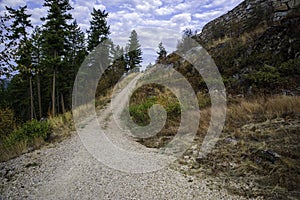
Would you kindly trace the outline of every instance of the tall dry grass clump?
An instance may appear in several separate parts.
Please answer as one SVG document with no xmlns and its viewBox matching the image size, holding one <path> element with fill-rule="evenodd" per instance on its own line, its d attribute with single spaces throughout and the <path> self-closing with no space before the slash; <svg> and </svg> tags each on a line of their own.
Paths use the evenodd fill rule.
<svg viewBox="0 0 300 200">
<path fill-rule="evenodd" d="M 226 120 L 222 135 L 218 138 L 215 147 L 207 157 L 201 160 L 193 166 L 197 170 L 209 175 L 220 177 L 228 181 L 215 184 L 227 188 L 230 192 L 251 198 L 254 197 L 263 196 L 267 199 L 296 199 L 294 195 L 299 194 L 299 189 L 300 181 L 299 176 L 300 170 L 299 163 L 300 153 L 299 155 L 300 100 L 300 96 L 272 96 L 270 97 L 260 97 L 249 99 L 240 99 L 234 103 L 228 105 Z M 206 108 L 201 111 L 201 120 L 198 135 L 195 142 L 200 145 L 207 133 L 210 121 L 211 113 L 211 108 Z"/>
<path fill-rule="evenodd" d="M 227 112 L 227 122 L 231 125 L 236 125 L 246 123 L 253 121 L 264 121 L 270 119 L 278 118 L 291 113 L 300 113 L 300 97 L 296 96 L 275 96 L 267 98 L 260 97 L 250 100 L 242 99 L 239 104 L 229 106 Z"/>
<path fill-rule="evenodd" d="M 272 119 L 283 117 L 287 115 L 294 114 L 300 114 L 300 97 L 296 96 L 276 96 L 267 98 L 263 97 L 259 97 L 251 99 L 241 99 L 236 103 L 228 105 L 226 115 L 226 121 L 224 129 L 227 130 L 233 130 L 242 126 L 248 123 L 255 122 L 261 122 Z M 201 117 L 199 125 L 198 134 L 202 139 L 207 133 L 208 128 L 210 124 L 211 118 L 211 110 L 210 106 L 200 110 Z"/>
<path fill-rule="evenodd" d="M 51 139 L 55 139 L 57 138 L 62 139 L 67 137 L 71 135 L 71 132 L 75 130 L 75 127 L 72 114 L 71 112 L 66 112 L 66 113 L 59 115 L 55 117 L 51 118 L 48 119 L 49 123 L 53 129 L 50 140 Z"/>
</svg>

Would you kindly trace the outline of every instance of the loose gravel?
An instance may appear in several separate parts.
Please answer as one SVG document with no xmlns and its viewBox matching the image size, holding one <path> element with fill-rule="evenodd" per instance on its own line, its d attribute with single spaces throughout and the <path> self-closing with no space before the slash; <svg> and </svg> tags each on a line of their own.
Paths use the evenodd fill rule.
<svg viewBox="0 0 300 200">
<path fill-rule="evenodd" d="M 56 199 L 54 200 L 64 199 L 165 199 L 246 199 L 243 197 L 230 195 L 225 189 L 214 189 L 213 181 L 206 179 L 204 173 L 201 179 L 181 173 L 168 167 L 150 173 L 134 174 L 118 171 L 103 164 L 96 159 L 89 153 L 76 133 L 73 133 L 70 137 L 58 143 L 49 144 L 40 149 L 23 155 L 5 162 L 0 163 L 0 199 Z M 114 130 L 111 123 L 107 123 L 105 130 Z M 102 119 L 108 120 L 107 116 L 102 116 Z M 107 110 L 102 113 L 109 113 Z"/>
</svg>

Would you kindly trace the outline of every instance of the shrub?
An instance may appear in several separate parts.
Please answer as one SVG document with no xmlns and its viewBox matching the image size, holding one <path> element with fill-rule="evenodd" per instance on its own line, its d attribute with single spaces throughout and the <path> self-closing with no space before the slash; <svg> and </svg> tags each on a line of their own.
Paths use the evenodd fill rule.
<svg viewBox="0 0 300 200">
<path fill-rule="evenodd" d="M 279 72 L 284 76 L 289 76 L 300 75 L 300 58 L 296 58 L 298 59 L 292 59 L 286 62 L 282 63 L 280 67 L 279 68 Z"/>
<path fill-rule="evenodd" d="M 150 98 L 143 102 L 139 104 L 135 105 L 131 105 L 129 108 L 129 112 L 135 122 L 140 125 L 145 125 L 149 124 L 150 120 L 150 118 L 148 115 L 148 111 L 155 103 L 157 98 L 155 97 L 151 98 Z"/>
<path fill-rule="evenodd" d="M 165 109 L 167 113 L 169 118 L 173 118 L 173 119 L 179 116 L 180 116 L 181 112 L 181 106 L 178 100 L 175 95 L 171 94 L 173 93 L 169 93 L 164 95 L 159 96 L 159 97 L 157 101 L 158 104 L 162 105 Z"/>
<path fill-rule="evenodd" d="M 15 123 L 14 114 L 12 110 L 8 108 L 0 108 L 0 139 L 5 137 L 9 135 L 15 128 Z"/>
<path fill-rule="evenodd" d="M 275 67 L 273 67 L 268 65 L 264 65 L 263 67 L 256 71 L 254 71 L 247 75 L 247 79 L 252 83 L 253 83 L 259 88 L 270 88 L 275 87 L 278 82 L 280 78 L 280 74 Z"/>
<path fill-rule="evenodd" d="M 198 104 L 199 108 L 201 109 L 211 106 L 211 99 L 209 95 L 210 94 L 206 94 L 202 92 L 198 92 L 197 94 Z"/>
<path fill-rule="evenodd" d="M 10 146 L 22 141 L 28 141 L 26 142 L 31 143 L 33 142 L 35 138 L 39 138 L 46 139 L 50 136 L 51 130 L 51 128 L 49 122 L 45 121 L 41 121 L 33 120 L 23 124 L 20 128 L 16 130 L 6 137 L 5 142 L 6 145 Z"/>
<path fill-rule="evenodd" d="M 141 103 L 133 105 L 130 105 L 129 110 L 130 114 L 135 122 L 140 125 L 144 126 L 150 123 L 150 118 L 148 114 L 149 109 L 155 104 L 158 104 L 164 107 L 167 113 L 168 117 L 168 119 L 175 119 L 181 115 L 181 106 L 179 102 L 176 98 L 175 96 L 161 95 L 163 96 L 156 97 L 152 97 L 147 99 Z"/>
</svg>

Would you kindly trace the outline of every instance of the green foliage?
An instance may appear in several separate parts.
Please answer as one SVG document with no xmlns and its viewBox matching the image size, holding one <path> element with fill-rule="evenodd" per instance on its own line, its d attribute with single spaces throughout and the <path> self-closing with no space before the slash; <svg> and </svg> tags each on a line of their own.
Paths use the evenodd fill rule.
<svg viewBox="0 0 300 200">
<path fill-rule="evenodd" d="M 69 1 L 63 0 L 45 0 L 43 7 L 48 7 L 48 13 L 46 17 L 40 19 L 45 22 L 44 27 L 44 42 L 43 47 L 47 56 L 50 57 L 47 59 L 54 61 L 58 57 L 62 56 L 65 52 L 69 44 L 66 38 L 67 38 L 69 26 L 67 23 L 67 21 L 72 19 L 72 15 L 69 12 L 72 8 L 69 3 Z M 56 66 L 58 65 L 54 65 L 54 67 Z"/>
<path fill-rule="evenodd" d="M 107 25 L 107 21 L 108 13 L 104 11 L 106 10 L 101 11 L 100 9 L 96 10 L 97 9 L 93 8 L 93 12 L 91 13 L 92 17 L 92 21 L 90 21 L 90 29 L 86 32 L 88 32 L 88 50 L 91 51 L 96 47 L 102 42 L 107 39 L 108 39 L 108 35 L 110 34 L 110 27 L 111 26 Z"/>
<path fill-rule="evenodd" d="M 66 88 L 65 83 L 69 82 L 67 75 L 72 69 L 70 65 L 66 65 L 66 59 L 68 56 L 68 51 L 71 47 L 73 45 L 69 39 L 69 36 L 71 31 L 69 21 L 73 19 L 72 15 L 69 12 L 72 8 L 67 0 L 45 0 L 44 7 L 48 7 L 48 11 L 47 16 L 40 20 L 44 21 L 43 30 L 43 41 L 42 45 L 43 53 L 44 57 L 43 62 L 47 69 L 47 79 L 53 79 L 48 83 L 52 82 L 52 86 L 48 85 L 47 89 L 51 89 L 51 91 L 47 91 L 51 94 L 51 104 L 52 114 L 54 117 L 61 107 L 62 112 L 64 112 L 64 99 L 66 99 L 65 91 L 61 91 L 60 88 Z M 62 102 L 60 107 L 58 102 Z"/>
<path fill-rule="evenodd" d="M 175 96 L 175 95 L 168 94 L 164 94 L 160 96 L 159 96 L 157 100 L 157 103 L 163 106 L 165 109 L 167 113 L 169 118 L 172 119 L 176 118 L 176 117 L 180 116 L 181 112 L 181 108 L 182 110 L 180 103 Z"/>
<path fill-rule="evenodd" d="M 1 96 L 0 101 L 0 108 L 7 107 L 7 105 L 9 105 L 8 99 L 6 98 L 8 98 L 8 94 L 7 87 L 9 83 L 10 82 L 6 79 L 0 79 L 0 98 Z"/>
<path fill-rule="evenodd" d="M 25 123 L 19 128 L 10 134 L 6 137 L 4 143 L 9 146 L 12 146 L 18 142 L 25 141 L 29 142 L 29 143 L 33 142 L 34 139 L 37 138 L 47 139 L 50 135 L 51 131 L 51 127 L 48 121 L 41 121 L 33 120 Z"/>
<path fill-rule="evenodd" d="M 200 109 L 206 108 L 207 107 L 211 105 L 211 99 L 209 95 L 202 92 L 198 92 L 197 95 L 198 104 Z"/>
<path fill-rule="evenodd" d="M 265 88 L 271 88 L 276 86 L 277 85 L 280 78 L 280 74 L 275 67 L 269 66 L 270 65 L 265 65 L 258 70 L 252 71 L 249 75 L 248 73 L 247 78 L 251 83 L 256 85 L 257 86 Z"/>
<path fill-rule="evenodd" d="M 96 97 L 103 96 L 105 96 L 110 89 L 114 86 L 126 71 L 128 70 L 126 61 L 124 56 L 124 52 L 123 48 L 118 45 L 114 45 L 111 41 L 110 46 L 110 51 L 112 62 L 106 70 L 102 77 L 100 78 L 96 92 Z"/>
<path fill-rule="evenodd" d="M 157 97 L 154 97 L 150 98 L 140 104 L 132 105 L 130 105 L 129 110 L 130 115 L 132 116 L 134 121 L 138 124 L 141 125 L 145 125 L 149 124 L 150 120 L 149 116 L 148 115 L 148 110 L 156 103 L 157 99 Z"/>
<path fill-rule="evenodd" d="M 142 53 L 141 46 L 139 43 L 137 32 L 134 29 L 131 33 L 130 40 L 129 38 L 129 43 L 127 47 L 128 51 L 127 56 L 127 61 L 130 69 L 134 69 L 134 68 L 139 66 L 139 65 L 142 61 Z"/>
<path fill-rule="evenodd" d="M 261 6 L 258 6 L 254 8 L 254 13 L 255 13 L 252 18 L 248 19 L 248 20 L 246 24 L 246 31 L 253 30 L 254 28 L 265 20 L 267 19 L 266 12 Z"/>
<path fill-rule="evenodd" d="M 279 72 L 282 74 L 280 75 L 287 76 L 293 76 L 298 75 L 299 77 L 300 73 L 300 59 L 298 58 L 296 59 L 292 59 L 286 62 L 282 63 L 280 67 L 279 68 Z"/>
<path fill-rule="evenodd" d="M 159 50 L 157 53 L 158 54 L 157 63 L 159 63 L 164 64 L 167 54 L 167 52 L 165 48 L 162 43 L 161 41 L 158 46 Z"/>
<path fill-rule="evenodd" d="M 154 104 L 158 104 L 162 106 L 163 106 L 166 111 L 168 116 L 168 120 L 173 120 L 177 118 L 181 115 L 181 106 L 179 102 L 174 95 L 170 95 L 164 94 L 162 95 L 148 98 L 145 100 L 139 99 L 139 101 L 137 101 L 142 103 L 136 103 L 129 106 L 129 112 L 135 122 L 140 125 L 144 126 L 150 123 L 150 118 L 148 114 L 149 110 Z"/>
<path fill-rule="evenodd" d="M 224 32 L 224 28 L 225 27 L 221 26 L 221 24 L 213 24 L 211 29 L 212 39 L 213 40 L 217 40 L 215 39 L 221 38 L 225 36 Z"/>
<path fill-rule="evenodd" d="M 8 87 L 8 101 L 10 102 L 10 106 L 14 111 L 16 117 L 22 121 L 28 119 L 30 115 L 30 101 L 28 97 L 29 97 L 28 82 L 26 81 L 26 77 L 22 74 L 17 74 L 12 78 L 10 83 Z"/>
<path fill-rule="evenodd" d="M 12 110 L 8 108 L 0 108 L 0 139 L 1 139 L 9 135 L 14 129 L 16 124 L 15 123 L 14 114 Z"/>
<path fill-rule="evenodd" d="M 5 76 L 9 76 L 11 70 L 9 67 L 10 59 L 11 59 L 8 53 L 9 49 L 10 48 L 5 47 L 0 49 L 0 76 L 7 75 Z M 0 15 L 0 43 L 3 44 L 7 43 L 8 42 L 8 38 L 6 35 L 9 29 L 9 28 L 7 25 L 7 21 L 9 21 L 9 17 L 8 17 L 7 13 L 4 13 Z"/>
</svg>

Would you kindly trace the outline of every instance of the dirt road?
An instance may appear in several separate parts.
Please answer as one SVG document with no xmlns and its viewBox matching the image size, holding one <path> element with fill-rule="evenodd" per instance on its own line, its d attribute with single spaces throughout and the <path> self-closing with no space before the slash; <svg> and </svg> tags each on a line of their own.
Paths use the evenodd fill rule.
<svg viewBox="0 0 300 200">
<path fill-rule="evenodd" d="M 59 143 L 51 144 L 38 150 L 28 153 L 4 163 L 0 163 L 1 199 L 244 199 L 240 197 L 229 195 L 225 190 L 215 189 L 211 189 L 213 183 L 203 179 L 201 180 L 182 174 L 167 167 L 161 169 L 157 171 L 146 173 L 130 173 L 117 170 L 104 164 L 97 159 L 89 152 L 90 150 L 83 142 L 84 138 L 80 138 L 75 132 L 71 137 Z M 123 92 L 128 92 L 135 84 L 139 76 L 132 80 L 124 90 L 119 92 L 112 101 L 118 104 L 118 108 L 109 106 L 99 112 L 99 122 L 102 129 L 108 133 L 110 139 L 123 148 L 144 151 L 144 147 L 132 140 L 128 134 L 122 133 L 111 114 L 112 109 L 116 109 L 116 113 L 121 113 L 120 108 L 124 108 L 126 101 Z M 95 126 L 95 118 L 85 124 L 85 131 L 91 130 L 93 133 Z M 128 159 L 124 158 L 124 166 L 128 165 Z M 104 160 L 104 162 L 116 164 L 108 160 Z M 122 161 L 119 160 L 119 164 L 123 165 Z M 142 164 L 147 161 L 140 160 Z M 112 156 L 111 161 L 116 160 Z"/>
</svg>

